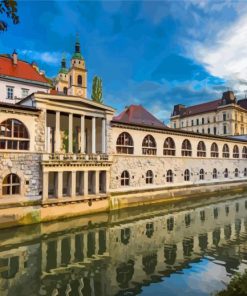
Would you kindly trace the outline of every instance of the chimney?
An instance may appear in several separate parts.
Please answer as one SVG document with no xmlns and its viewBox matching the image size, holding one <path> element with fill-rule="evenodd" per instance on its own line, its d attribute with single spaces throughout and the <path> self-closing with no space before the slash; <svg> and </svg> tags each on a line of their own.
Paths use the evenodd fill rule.
<svg viewBox="0 0 247 296">
<path fill-rule="evenodd" d="M 226 104 L 236 103 L 236 98 L 233 91 L 229 91 L 229 90 L 225 92 L 223 92 L 222 99 L 222 103 L 223 105 Z"/>
<path fill-rule="evenodd" d="M 12 61 L 14 65 L 17 65 L 18 60 L 18 56 L 16 51 L 15 49 L 12 55 Z"/>
<path fill-rule="evenodd" d="M 175 105 L 173 111 L 172 116 L 180 115 L 180 113 L 184 108 L 185 110 L 185 105 L 181 104 L 177 104 L 179 105 Z"/>
</svg>

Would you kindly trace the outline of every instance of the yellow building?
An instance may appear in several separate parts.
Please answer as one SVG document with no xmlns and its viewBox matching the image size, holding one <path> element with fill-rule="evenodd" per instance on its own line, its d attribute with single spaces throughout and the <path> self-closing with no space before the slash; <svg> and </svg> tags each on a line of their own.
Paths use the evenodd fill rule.
<svg viewBox="0 0 247 296">
<path fill-rule="evenodd" d="M 81 53 L 80 44 L 78 37 L 75 46 L 75 51 L 71 59 L 71 64 L 68 70 L 66 66 L 66 60 L 63 56 L 61 63 L 61 67 L 58 74 L 56 78 L 56 82 L 55 87 L 57 92 L 74 96 L 85 98 L 87 97 L 87 70 L 85 65 L 85 61 Z"/>
</svg>

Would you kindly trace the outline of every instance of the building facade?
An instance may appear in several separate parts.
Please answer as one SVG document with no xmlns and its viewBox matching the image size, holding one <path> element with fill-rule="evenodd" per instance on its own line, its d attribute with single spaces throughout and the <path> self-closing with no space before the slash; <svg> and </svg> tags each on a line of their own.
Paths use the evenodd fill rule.
<svg viewBox="0 0 247 296">
<path fill-rule="evenodd" d="M 48 80 L 45 76 L 43 72 L 39 70 L 36 64 L 29 64 L 28 62 L 18 59 L 18 54 L 14 51 L 12 55 L 0 55 L 0 102 L 12 103 L 16 103 L 22 99 L 33 93 L 40 91 L 41 92 L 49 92 L 51 86 Z"/>
<path fill-rule="evenodd" d="M 0 103 L 0 215 L 4 216 L 5 225 L 24 223 L 33 223 L 99 211 L 119 208 L 137 204 L 149 203 L 179 196 L 188 196 L 210 191 L 218 191 L 244 187 L 247 179 L 247 141 L 215 135 L 191 132 L 167 127 L 141 106 L 132 105 L 128 107 L 119 115 L 114 117 L 114 108 L 86 99 L 86 80 L 85 63 L 80 67 L 82 61 L 79 46 L 77 41 L 76 52 L 72 59 L 72 66 L 69 72 L 72 82 L 80 80 L 85 87 L 69 84 L 66 93 L 62 92 L 63 86 L 58 79 L 57 89 L 54 93 L 37 92 L 26 97 L 16 104 Z M 161 196 L 157 201 L 155 196 Z M 79 94 L 76 90 L 83 90 Z"/>
<path fill-rule="evenodd" d="M 171 127 L 174 128 L 186 131 L 192 131 L 197 133 L 218 135 L 231 136 L 243 135 L 247 134 L 247 99 L 237 100 L 233 92 L 232 91 L 228 91 L 223 93 L 222 98 L 217 100 L 204 103 L 188 107 L 180 104 L 179 105 L 175 105 L 171 116 L 170 123 Z"/>
</svg>

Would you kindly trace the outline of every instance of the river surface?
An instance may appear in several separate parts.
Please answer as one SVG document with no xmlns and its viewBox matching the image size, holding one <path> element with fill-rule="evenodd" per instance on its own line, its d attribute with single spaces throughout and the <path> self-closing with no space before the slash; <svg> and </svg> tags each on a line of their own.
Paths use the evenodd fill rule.
<svg viewBox="0 0 247 296">
<path fill-rule="evenodd" d="M 75 296 L 80 295 L 88 296 L 135 295 L 161 295 L 172 296 L 183 295 L 194 296 L 199 295 L 206 296 L 213 295 L 216 291 L 224 288 L 234 273 L 244 271 L 247 267 L 247 194 L 242 196 L 217 196 L 205 199 L 193 198 L 193 200 L 131 209 L 60 221 L 11 229 L 1 230 L 0 237 L 0 296 L 65 295 Z"/>
</svg>

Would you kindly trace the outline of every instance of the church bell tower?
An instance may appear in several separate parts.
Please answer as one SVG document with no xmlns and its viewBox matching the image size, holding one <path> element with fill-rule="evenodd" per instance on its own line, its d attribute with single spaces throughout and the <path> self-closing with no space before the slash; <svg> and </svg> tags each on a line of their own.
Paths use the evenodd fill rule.
<svg viewBox="0 0 247 296">
<path fill-rule="evenodd" d="M 71 65 L 70 69 L 68 73 L 68 94 L 70 95 L 77 96 L 85 98 L 87 97 L 87 72 L 85 64 L 85 61 L 81 53 L 80 44 L 78 36 L 77 37 L 75 45 L 75 50 L 73 55 L 71 59 Z"/>
</svg>

